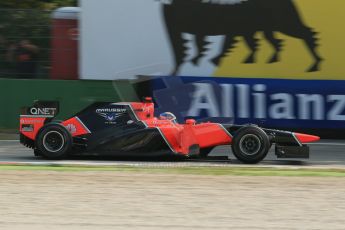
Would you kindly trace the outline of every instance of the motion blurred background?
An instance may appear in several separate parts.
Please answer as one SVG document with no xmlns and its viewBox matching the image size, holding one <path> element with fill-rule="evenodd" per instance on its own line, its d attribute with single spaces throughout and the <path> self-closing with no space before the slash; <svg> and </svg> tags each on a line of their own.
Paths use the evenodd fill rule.
<svg viewBox="0 0 345 230">
<path fill-rule="evenodd" d="M 60 100 L 61 112 L 59 118 L 70 116 L 94 101 L 127 101 L 138 100 L 144 96 L 153 96 L 157 107 L 157 113 L 164 111 L 174 112 L 181 122 L 191 117 L 201 120 L 225 120 L 239 124 L 256 123 L 266 127 L 281 128 L 317 134 L 324 138 L 344 138 L 345 116 L 345 66 L 343 62 L 345 53 L 344 34 L 341 29 L 344 15 L 345 1 L 335 0 L 331 3 L 321 0 L 310 1 L 306 0 L 255 1 L 229 0 L 220 5 L 218 1 L 206 1 L 107 0 L 98 1 L 88 0 L 38 0 L 18 1 L 2 0 L 0 4 L 0 131 L 16 132 L 21 107 L 32 104 L 34 100 Z"/>
</svg>

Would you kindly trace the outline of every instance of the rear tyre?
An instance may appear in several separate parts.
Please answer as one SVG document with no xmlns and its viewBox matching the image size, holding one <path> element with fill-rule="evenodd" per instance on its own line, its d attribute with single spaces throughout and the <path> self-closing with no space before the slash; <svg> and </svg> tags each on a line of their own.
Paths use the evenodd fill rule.
<svg viewBox="0 0 345 230">
<path fill-rule="evenodd" d="M 70 151 L 72 147 L 72 137 L 68 130 L 63 126 L 59 124 L 48 124 L 42 128 L 37 136 L 36 143 L 36 148 L 40 155 L 48 159 L 61 159 L 67 156 Z"/>
<path fill-rule="evenodd" d="M 240 129 L 235 135 L 232 142 L 232 149 L 233 153 L 237 159 L 244 163 L 249 164 L 254 164 L 259 162 L 265 158 L 270 148 L 270 143 L 269 138 L 263 130 L 256 126 L 248 126 Z"/>
</svg>

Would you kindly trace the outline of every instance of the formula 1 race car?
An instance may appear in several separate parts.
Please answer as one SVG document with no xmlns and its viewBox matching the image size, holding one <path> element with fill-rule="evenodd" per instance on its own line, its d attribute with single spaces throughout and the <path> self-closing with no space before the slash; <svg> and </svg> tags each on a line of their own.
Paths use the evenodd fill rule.
<svg viewBox="0 0 345 230">
<path fill-rule="evenodd" d="M 99 153 L 142 156 L 147 155 L 178 155 L 187 157 L 196 156 L 206 156 L 215 147 L 221 145 L 230 145 L 235 156 L 244 163 L 257 163 L 264 159 L 272 145 L 275 144 L 275 152 L 278 158 L 309 158 L 309 148 L 304 143 L 318 141 L 319 137 L 310 135 L 278 130 L 261 128 L 253 124 L 244 125 L 224 124 L 207 122 L 199 123 L 192 119 L 187 119 L 184 124 L 177 123 L 175 115 L 168 112 L 162 114 L 158 117 L 154 117 L 154 105 L 151 98 L 145 98 L 144 102 L 124 102 L 120 103 L 98 102 L 91 105 L 67 120 L 61 121 L 53 120 L 59 110 L 59 102 L 38 101 L 31 107 L 24 107 L 20 119 L 20 140 L 22 144 L 33 149 L 35 154 L 50 159 L 61 159 L 70 154 Z"/>
</svg>

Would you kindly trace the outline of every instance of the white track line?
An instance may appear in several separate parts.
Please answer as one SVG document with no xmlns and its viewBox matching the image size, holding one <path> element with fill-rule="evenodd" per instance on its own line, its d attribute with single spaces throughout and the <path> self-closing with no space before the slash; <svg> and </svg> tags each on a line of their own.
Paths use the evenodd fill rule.
<svg viewBox="0 0 345 230">
<path fill-rule="evenodd" d="M 307 145 L 317 145 L 321 146 L 319 145 L 332 146 L 345 146 L 345 141 L 342 143 L 333 142 L 335 143 L 331 142 L 319 142 L 311 143 L 307 143 Z M 0 142 L 19 142 L 19 140 L 0 140 Z"/>
<path fill-rule="evenodd" d="M 229 168 L 233 167 L 238 168 L 247 168 L 249 165 L 241 164 L 236 164 L 232 163 L 226 164 L 219 164 L 197 163 L 187 162 L 179 163 L 173 162 L 169 163 L 163 163 L 153 162 L 149 163 L 133 162 L 110 162 L 112 163 L 104 162 L 82 162 L 60 161 L 62 162 L 40 161 L 35 162 L 31 161 L 5 161 L 0 163 L 0 165 L 6 165 L 41 166 L 93 166 L 97 167 L 108 166 L 127 166 L 134 167 L 157 168 L 173 168 L 196 167 L 218 167 Z M 292 169 L 296 170 L 303 169 L 344 169 L 344 165 L 291 165 L 283 165 L 259 164 L 252 167 L 257 168 L 265 168 L 288 169 Z"/>
<path fill-rule="evenodd" d="M 314 145 L 318 145 L 321 146 L 321 145 L 330 146 L 345 146 L 345 142 L 343 143 L 339 143 L 325 142 L 319 142 L 317 143 L 307 143 L 307 145 L 312 145 L 310 146 Z"/>
</svg>

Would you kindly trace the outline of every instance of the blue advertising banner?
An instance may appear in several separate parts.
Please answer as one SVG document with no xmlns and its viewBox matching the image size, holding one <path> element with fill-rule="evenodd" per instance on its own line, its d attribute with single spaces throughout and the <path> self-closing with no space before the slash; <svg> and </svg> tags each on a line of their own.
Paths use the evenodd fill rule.
<svg viewBox="0 0 345 230">
<path fill-rule="evenodd" d="M 345 81 L 329 80 L 295 80 L 273 79 L 222 78 L 210 77 L 163 77 L 155 78 L 150 81 L 154 98 L 158 107 L 157 113 L 168 111 L 175 113 L 181 122 L 188 117 L 193 117 L 199 120 L 204 120 L 210 118 L 217 121 L 227 121 L 239 124 L 248 123 L 254 123 L 269 127 L 310 128 L 345 129 Z"/>
</svg>

